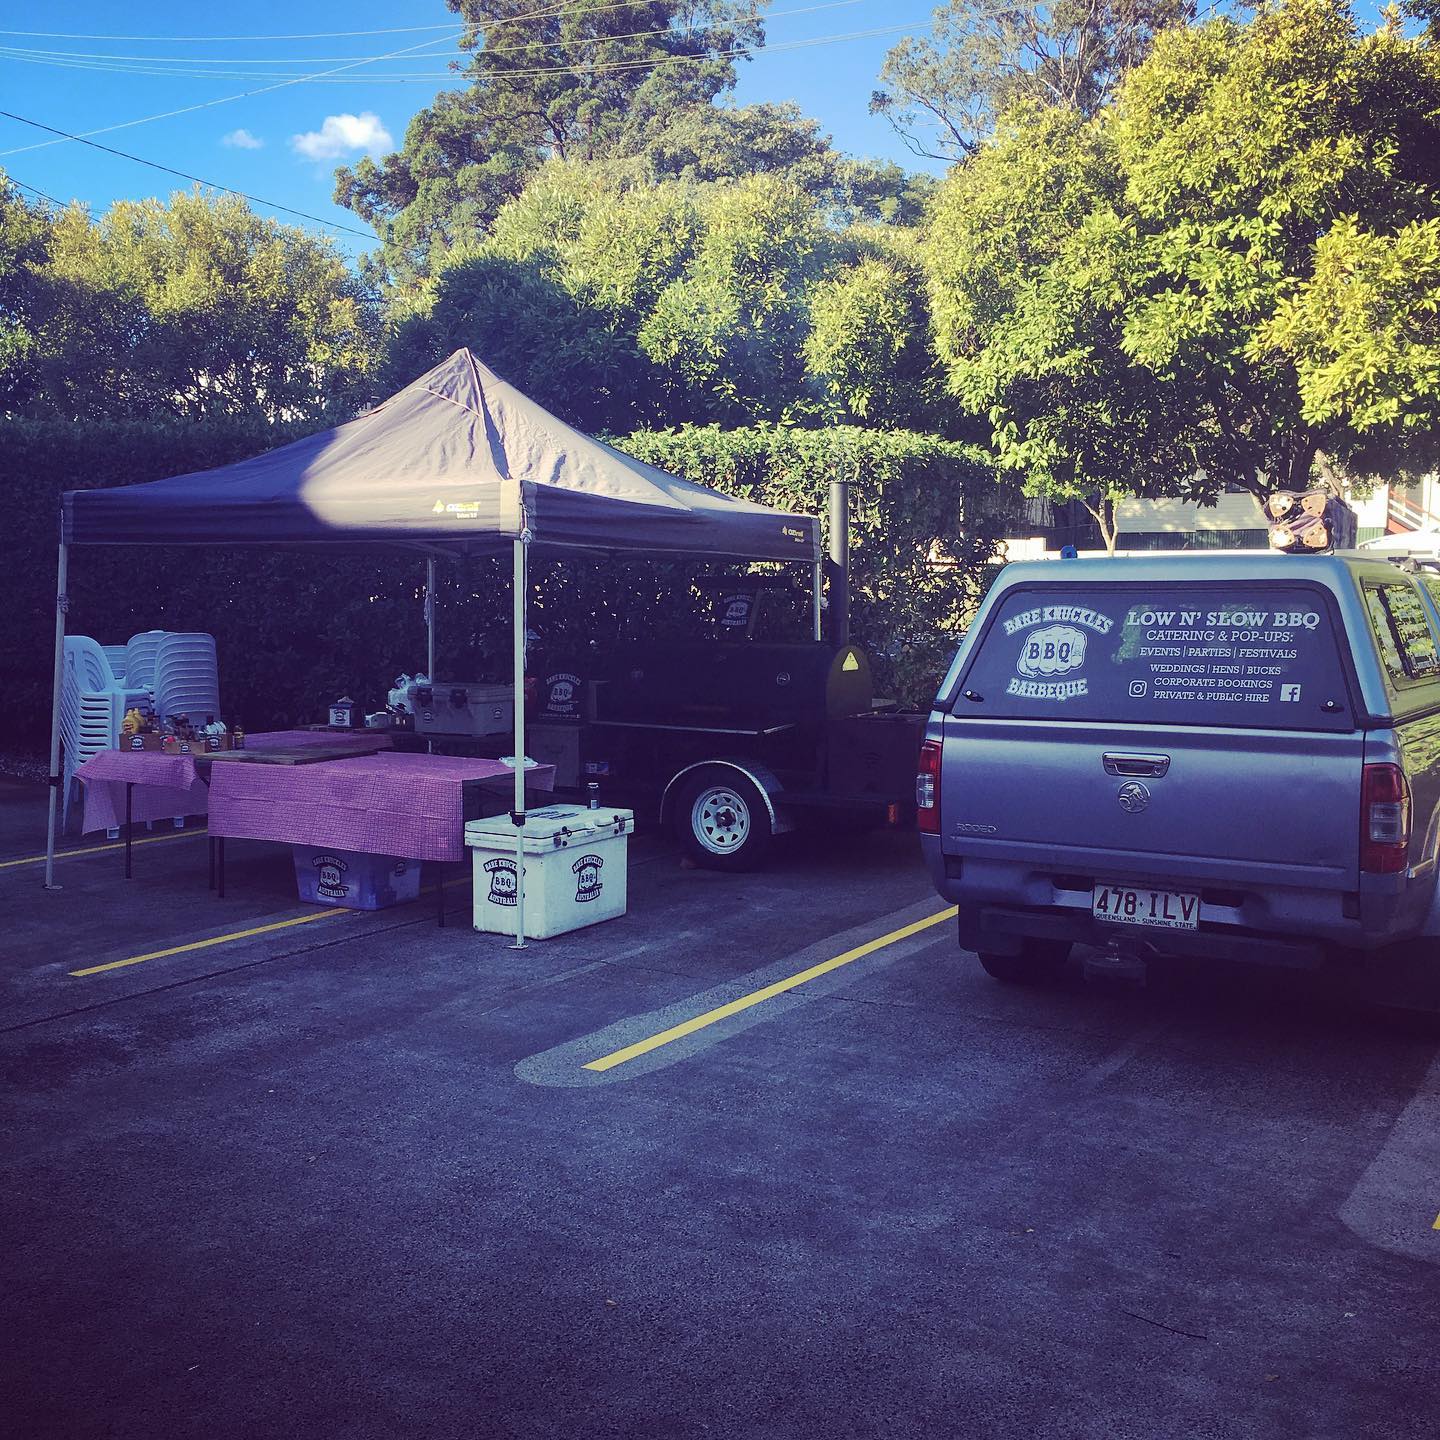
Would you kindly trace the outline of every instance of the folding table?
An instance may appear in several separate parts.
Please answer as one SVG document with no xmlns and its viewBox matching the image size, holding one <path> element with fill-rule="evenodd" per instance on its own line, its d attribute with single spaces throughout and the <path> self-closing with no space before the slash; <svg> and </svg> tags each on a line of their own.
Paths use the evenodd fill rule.
<svg viewBox="0 0 1440 1440">
<path fill-rule="evenodd" d="M 97 753 L 75 771 L 85 788 L 82 833 L 124 826 L 126 878 L 132 875 L 131 842 L 134 823 L 169 819 L 180 816 L 207 814 L 209 789 L 202 772 L 207 762 L 226 752 L 190 753 L 114 749 Z M 390 748 L 391 738 L 386 732 L 357 733 L 314 730 L 289 730 L 247 734 L 245 753 L 325 747 L 349 750 L 359 756 Z"/>
<path fill-rule="evenodd" d="M 465 860 L 464 821 L 507 809 L 514 790 L 514 767 L 501 760 L 385 751 L 366 756 L 290 765 L 215 759 L 210 768 L 209 827 L 216 892 L 224 897 L 224 842 L 229 837 L 356 851 L 430 862 Z M 526 767 L 526 789 L 544 792 L 553 790 L 555 770 L 550 764 Z M 441 925 L 444 921 L 443 887 L 437 883 L 437 906 Z"/>
</svg>

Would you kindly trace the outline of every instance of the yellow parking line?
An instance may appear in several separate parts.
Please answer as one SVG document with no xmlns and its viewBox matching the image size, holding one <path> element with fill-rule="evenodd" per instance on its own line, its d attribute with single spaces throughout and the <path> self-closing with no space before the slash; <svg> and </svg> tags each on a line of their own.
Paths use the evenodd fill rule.
<svg viewBox="0 0 1440 1440">
<path fill-rule="evenodd" d="M 1440 1231 L 1440 1215 L 1437 1215 L 1437 1217 L 1432 1228 L 1437 1231 Z"/>
<path fill-rule="evenodd" d="M 586 1063 L 585 1069 L 604 1072 L 793 989 L 823 975 L 955 917 L 959 907 L 951 907 L 870 941 L 834 957 L 597 1059 Z"/>
<path fill-rule="evenodd" d="M 284 920 L 162 949 L 152 952 L 70 972 L 71 977 L 85 977 L 157 959 L 204 949 L 319 920 L 372 913 L 339 907 L 332 909 L 321 909 Z M 469 874 L 443 882 L 443 888 L 449 889 L 456 885 L 471 883 Z"/>
<path fill-rule="evenodd" d="M 73 977 L 83 977 L 130 966 L 151 960 L 203 949 L 319 920 L 338 918 L 362 912 L 336 908 L 319 910 L 292 918 L 180 945 L 71 972 Z"/>
<path fill-rule="evenodd" d="M 132 843 L 136 846 L 205 836 L 208 832 L 204 827 L 181 832 L 135 839 Z M 56 861 L 73 857 L 124 849 L 124 840 L 86 848 L 57 851 L 55 857 Z M 47 857 L 43 854 L 0 862 L 0 870 L 19 866 L 43 863 Z"/>
</svg>

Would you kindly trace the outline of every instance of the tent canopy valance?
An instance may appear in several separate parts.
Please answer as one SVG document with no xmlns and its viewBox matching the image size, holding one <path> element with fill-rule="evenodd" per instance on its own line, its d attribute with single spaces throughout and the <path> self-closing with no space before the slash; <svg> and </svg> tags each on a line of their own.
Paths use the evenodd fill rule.
<svg viewBox="0 0 1440 1440">
<path fill-rule="evenodd" d="M 526 531 L 531 544 L 626 553 L 664 553 L 755 560 L 814 562 L 820 558 L 819 521 L 720 494 L 632 458 L 558 420 L 463 348 L 373 410 L 345 424 L 230 465 L 132 486 L 67 492 L 62 499 L 62 540 L 77 545 L 173 544 L 208 545 L 410 542 L 471 553 L 501 553 Z"/>
</svg>

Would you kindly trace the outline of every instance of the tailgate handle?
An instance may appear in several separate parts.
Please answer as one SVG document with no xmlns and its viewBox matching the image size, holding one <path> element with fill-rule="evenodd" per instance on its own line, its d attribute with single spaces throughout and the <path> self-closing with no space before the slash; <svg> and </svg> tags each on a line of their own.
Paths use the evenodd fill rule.
<svg viewBox="0 0 1440 1440">
<path fill-rule="evenodd" d="M 1136 777 L 1161 777 L 1167 773 L 1170 762 L 1169 755 L 1150 753 L 1106 752 L 1102 755 L 1105 771 L 1113 776 Z"/>
</svg>

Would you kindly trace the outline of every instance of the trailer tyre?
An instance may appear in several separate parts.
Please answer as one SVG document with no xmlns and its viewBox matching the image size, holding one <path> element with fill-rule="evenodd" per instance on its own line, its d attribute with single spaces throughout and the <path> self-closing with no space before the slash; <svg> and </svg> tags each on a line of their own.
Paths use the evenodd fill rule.
<svg viewBox="0 0 1440 1440">
<path fill-rule="evenodd" d="M 1035 986 L 1053 983 L 1060 978 L 1072 947 L 1069 941 L 1027 938 L 1020 953 L 1012 955 L 981 951 L 977 953 L 981 964 L 988 975 L 1004 983 Z"/>
<path fill-rule="evenodd" d="M 733 771 L 717 770 L 701 775 L 686 784 L 674 807 L 672 823 L 684 853 L 700 866 L 733 872 L 751 870 L 761 865 L 769 850 L 773 836 L 769 809 L 762 794 L 751 781 Z"/>
</svg>

